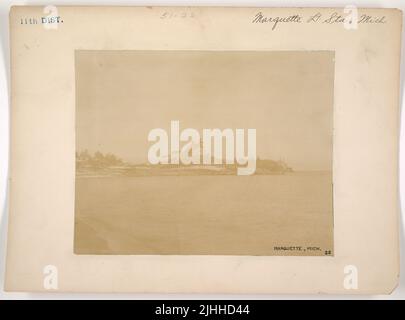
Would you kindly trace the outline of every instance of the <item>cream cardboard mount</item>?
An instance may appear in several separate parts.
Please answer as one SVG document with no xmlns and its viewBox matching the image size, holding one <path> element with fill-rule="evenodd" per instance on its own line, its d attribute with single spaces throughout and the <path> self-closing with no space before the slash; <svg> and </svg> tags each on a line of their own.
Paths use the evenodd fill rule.
<svg viewBox="0 0 405 320">
<path fill-rule="evenodd" d="M 10 11 L 11 75 L 11 146 L 9 222 L 5 289 L 9 291 L 46 292 L 312 293 L 387 294 L 394 290 L 399 279 L 398 180 L 399 83 L 402 13 L 397 9 L 169 7 L 66 7 L 16 6 Z"/>
</svg>

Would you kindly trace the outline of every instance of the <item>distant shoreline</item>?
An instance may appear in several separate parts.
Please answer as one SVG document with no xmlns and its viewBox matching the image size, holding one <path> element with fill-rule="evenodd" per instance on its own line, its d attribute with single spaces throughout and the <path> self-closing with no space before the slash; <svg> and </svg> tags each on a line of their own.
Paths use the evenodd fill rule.
<svg viewBox="0 0 405 320">
<path fill-rule="evenodd" d="M 161 172 L 156 172 L 147 174 L 143 173 L 134 173 L 130 174 L 97 172 L 76 172 L 76 178 L 80 179 L 91 178 L 114 178 L 155 177 L 184 177 L 207 176 L 238 176 L 234 173 L 207 172 L 208 170 L 204 172 L 196 172 L 191 170 L 188 172 L 181 171 Z M 249 176 L 288 176 L 313 175 L 332 174 L 332 171 L 324 170 L 310 170 L 306 171 L 302 171 L 280 172 L 256 173 Z"/>
</svg>

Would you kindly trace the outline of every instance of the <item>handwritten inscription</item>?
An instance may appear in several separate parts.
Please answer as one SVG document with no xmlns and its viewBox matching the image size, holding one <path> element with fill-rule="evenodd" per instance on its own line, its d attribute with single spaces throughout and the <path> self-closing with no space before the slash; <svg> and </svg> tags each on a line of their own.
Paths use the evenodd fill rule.
<svg viewBox="0 0 405 320">
<path fill-rule="evenodd" d="M 182 19 L 191 18 L 195 18 L 195 14 L 194 13 L 190 11 L 190 12 L 185 11 L 181 12 L 173 11 L 165 11 L 160 15 L 160 19 L 173 19 L 178 18 Z"/>
<path fill-rule="evenodd" d="M 255 16 L 252 22 L 253 23 L 270 23 L 272 26 L 272 30 L 276 30 L 275 29 L 279 23 L 301 23 L 303 18 L 299 15 L 292 15 L 284 17 L 278 17 L 280 16 L 274 17 L 268 16 L 264 16 L 262 12 L 258 12 Z"/>
<path fill-rule="evenodd" d="M 285 16 L 274 16 L 266 15 L 261 12 L 257 12 L 254 16 L 251 22 L 255 24 L 270 24 L 271 30 L 275 30 L 280 24 L 304 24 L 302 23 L 311 24 L 342 24 L 346 22 L 349 18 L 343 15 L 336 12 L 326 15 L 322 14 L 318 12 L 308 17 L 303 16 L 298 14 Z M 387 22 L 386 16 L 374 16 L 363 14 L 357 19 L 357 24 L 383 24 Z"/>
</svg>

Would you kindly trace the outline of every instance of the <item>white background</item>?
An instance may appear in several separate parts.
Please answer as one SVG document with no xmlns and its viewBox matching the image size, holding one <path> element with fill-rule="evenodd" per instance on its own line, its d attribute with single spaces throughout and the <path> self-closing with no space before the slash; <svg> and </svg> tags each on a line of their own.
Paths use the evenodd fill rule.
<svg viewBox="0 0 405 320">
<path fill-rule="evenodd" d="M 297 1 L 289 0 L 233 1 L 229 0 L 213 1 L 196 0 L 192 1 L 104 1 L 100 0 L 82 1 L 54 0 L 50 2 L 44 1 L 12 1 L 2 0 L 0 6 L 0 116 L 0 300 L 5 299 L 405 299 L 405 224 L 403 212 L 401 213 L 400 224 L 401 250 L 401 274 L 399 286 L 390 296 L 364 296 L 354 295 L 346 296 L 324 295 L 257 295 L 181 294 L 79 294 L 43 293 L 39 294 L 29 293 L 6 293 L 3 289 L 4 285 L 8 211 L 7 205 L 8 187 L 9 132 L 10 128 L 9 117 L 10 98 L 9 43 L 9 31 L 8 18 L 10 5 L 120 5 L 157 6 L 161 5 L 188 6 L 238 6 L 261 7 L 343 7 L 347 5 L 354 5 L 360 7 L 373 7 L 398 8 L 405 11 L 405 1 L 401 0 L 348 1 L 328 0 L 313 1 L 305 0 Z M 400 164 L 405 162 L 405 127 L 401 127 Z M 401 111 L 403 111 L 404 71 L 404 55 L 401 57 Z M 405 174 L 403 164 L 400 168 L 400 191 L 405 189 Z M 404 211 L 405 193 L 401 191 L 401 211 Z M 405 113 L 401 112 L 401 124 L 404 123 Z M 402 44 L 403 53 L 405 48 L 405 40 Z M 403 37 L 405 27 L 403 26 Z"/>
</svg>

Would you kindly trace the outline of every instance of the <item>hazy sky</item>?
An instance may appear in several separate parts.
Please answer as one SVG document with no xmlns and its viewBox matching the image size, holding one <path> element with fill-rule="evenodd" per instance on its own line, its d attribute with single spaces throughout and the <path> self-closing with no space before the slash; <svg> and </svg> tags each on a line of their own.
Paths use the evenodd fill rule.
<svg viewBox="0 0 405 320">
<path fill-rule="evenodd" d="M 127 161 L 136 162 L 146 162 L 148 149 L 151 144 L 147 139 L 150 129 L 163 128 L 169 132 L 170 120 L 180 120 L 180 129 L 193 128 L 200 130 L 204 128 L 255 128 L 257 132 L 257 154 L 260 158 L 283 159 L 295 170 L 330 170 L 332 162 L 333 91 L 334 57 L 333 52 L 223 52 L 181 51 L 76 51 L 76 85 L 77 103 L 76 110 L 77 150 L 111 152 Z"/>
</svg>

